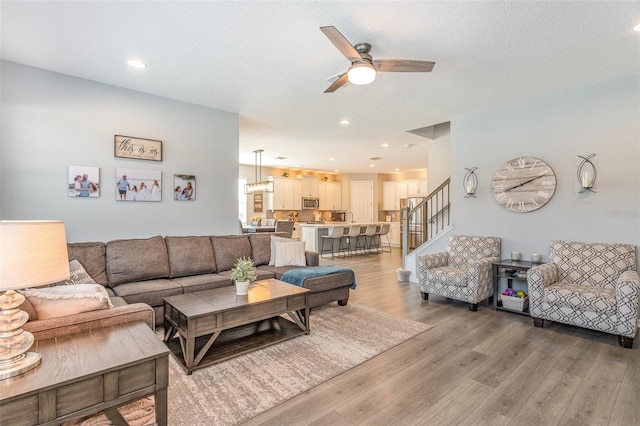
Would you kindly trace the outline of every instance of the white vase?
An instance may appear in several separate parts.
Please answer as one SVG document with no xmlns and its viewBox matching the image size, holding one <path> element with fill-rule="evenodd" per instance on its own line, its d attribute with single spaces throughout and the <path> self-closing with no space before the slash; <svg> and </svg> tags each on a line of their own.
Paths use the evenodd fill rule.
<svg viewBox="0 0 640 426">
<path fill-rule="evenodd" d="M 250 282 L 246 281 L 238 282 L 237 280 L 235 284 L 236 286 L 236 291 L 237 295 L 247 295 Z"/>
</svg>

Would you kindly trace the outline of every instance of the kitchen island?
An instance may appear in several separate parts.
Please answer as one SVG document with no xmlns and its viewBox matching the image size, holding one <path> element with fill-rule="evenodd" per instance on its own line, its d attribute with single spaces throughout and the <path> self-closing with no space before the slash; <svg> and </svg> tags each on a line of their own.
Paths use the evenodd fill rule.
<svg viewBox="0 0 640 426">
<path fill-rule="evenodd" d="M 322 236 L 329 235 L 329 228 L 336 226 L 341 226 L 345 227 L 345 234 L 347 234 L 350 226 L 361 226 L 361 232 L 363 232 L 370 223 L 356 223 L 352 224 L 349 222 L 327 222 L 323 223 L 301 223 L 297 224 L 301 229 L 301 239 L 305 242 L 306 250 L 317 251 L 315 252 L 322 253 Z M 373 222 L 378 227 L 385 222 Z M 325 246 L 325 251 L 329 251 L 329 248 Z M 337 240 L 336 243 L 336 253 L 337 251 Z"/>
</svg>

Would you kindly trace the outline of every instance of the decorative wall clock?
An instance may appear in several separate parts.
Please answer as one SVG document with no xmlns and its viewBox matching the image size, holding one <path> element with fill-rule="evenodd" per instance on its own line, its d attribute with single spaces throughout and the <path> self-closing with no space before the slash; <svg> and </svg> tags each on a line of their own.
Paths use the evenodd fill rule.
<svg viewBox="0 0 640 426">
<path fill-rule="evenodd" d="M 496 172 L 492 180 L 492 193 L 499 204 L 507 210 L 521 213 L 537 210 L 549 202 L 556 190 L 556 177 L 550 166 L 540 159 L 529 157 L 519 157 L 508 161 Z"/>
</svg>

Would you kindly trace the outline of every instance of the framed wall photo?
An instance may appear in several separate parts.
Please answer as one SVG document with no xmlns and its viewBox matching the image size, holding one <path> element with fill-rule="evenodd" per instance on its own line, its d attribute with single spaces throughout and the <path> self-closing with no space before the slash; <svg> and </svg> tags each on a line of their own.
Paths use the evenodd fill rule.
<svg viewBox="0 0 640 426">
<path fill-rule="evenodd" d="M 195 201 L 196 197 L 196 175 L 174 174 L 174 200 L 179 201 Z"/>
<path fill-rule="evenodd" d="M 162 141 L 118 135 L 114 135 L 114 156 L 117 157 L 135 159 L 158 161 L 162 161 Z"/>
<path fill-rule="evenodd" d="M 159 202 L 162 200 L 162 186 L 161 171 L 123 168 L 116 168 L 115 193 L 116 201 L 136 201 Z"/>
<path fill-rule="evenodd" d="M 100 195 L 100 179 L 99 181 L 100 170 L 98 167 L 84 166 L 78 166 L 68 165 L 68 197 L 93 198 L 98 198 Z"/>
</svg>

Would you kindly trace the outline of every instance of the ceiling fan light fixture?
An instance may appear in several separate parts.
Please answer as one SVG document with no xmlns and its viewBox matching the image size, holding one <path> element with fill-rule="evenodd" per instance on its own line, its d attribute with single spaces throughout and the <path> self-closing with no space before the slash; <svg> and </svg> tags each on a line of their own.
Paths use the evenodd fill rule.
<svg viewBox="0 0 640 426">
<path fill-rule="evenodd" d="M 348 79 L 350 83 L 358 85 L 364 85 L 372 83 L 376 77 L 376 70 L 374 66 L 366 62 L 359 62 L 354 64 L 349 68 L 348 73 Z"/>
</svg>

